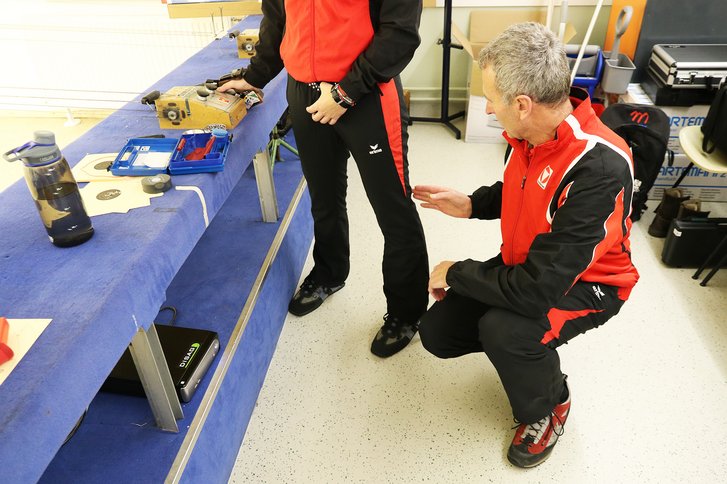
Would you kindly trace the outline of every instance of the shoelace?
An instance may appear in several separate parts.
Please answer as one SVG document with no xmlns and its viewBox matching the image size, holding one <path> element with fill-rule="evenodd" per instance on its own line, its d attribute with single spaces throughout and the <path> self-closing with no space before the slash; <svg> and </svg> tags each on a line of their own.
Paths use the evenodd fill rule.
<svg viewBox="0 0 727 484">
<path fill-rule="evenodd" d="M 533 437 L 533 442 L 536 442 L 540 440 L 550 423 L 551 419 L 555 418 L 560 426 L 560 432 L 555 424 L 553 427 L 553 432 L 559 437 L 563 435 L 564 431 L 564 424 L 558 415 L 551 411 L 550 415 L 545 417 L 537 422 L 527 425 L 526 435 Z M 514 418 L 515 426 L 511 429 L 516 429 L 522 424 Z"/>
<path fill-rule="evenodd" d="M 301 292 L 308 295 L 312 294 L 315 289 L 317 285 L 316 284 L 312 279 L 307 277 L 304 280 L 300 287 Z"/>
<path fill-rule="evenodd" d="M 401 323 L 397 318 L 391 317 L 388 313 L 383 316 L 384 322 L 383 327 L 383 331 L 390 334 L 394 334 L 398 332 L 398 329 Z"/>
</svg>

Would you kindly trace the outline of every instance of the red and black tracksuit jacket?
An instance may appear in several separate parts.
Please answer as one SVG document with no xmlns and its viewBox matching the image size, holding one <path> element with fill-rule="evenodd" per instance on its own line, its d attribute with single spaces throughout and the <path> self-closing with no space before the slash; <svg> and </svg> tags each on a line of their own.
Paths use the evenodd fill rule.
<svg viewBox="0 0 727 484">
<path fill-rule="evenodd" d="M 422 226 L 411 196 L 411 188 L 408 180 L 407 133 L 408 117 L 398 76 L 410 61 L 420 42 L 418 31 L 422 0 L 263 0 L 262 7 L 264 16 L 260 26 L 260 41 L 244 77 L 251 85 L 262 88 L 285 67 L 289 75 L 287 95 L 294 133 L 311 199 L 311 212 L 314 222 L 314 268 L 311 275 L 315 282 L 332 287 L 343 283 L 349 275 L 349 238 L 346 206 L 347 162 L 350 153 L 355 159 L 366 192 L 385 240 L 382 268 L 388 313 L 406 322 L 416 321 L 427 309 L 428 259 Z M 305 109 L 320 97 L 318 82 L 338 83 L 346 96 L 356 102 L 332 126 L 313 121 Z"/>
<path fill-rule="evenodd" d="M 549 313 L 577 281 L 600 283 L 618 288 L 618 298 L 625 301 L 639 276 L 631 261 L 629 237 L 631 222 L 629 217 L 633 187 L 633 162 L 629 148 L 621 138 L 605 126 L 595 114 L 585 93 L 574 88 L 571 99 L 575 109 L 558 127 L 555 140 L 531 148 L 526 141 L 505 137 L 512 148 L 505 168 L 503 182 L 479 189 L 472 194 L 473 218 L 488 219 L 501 218 L 502 245 L 500 255 L 486 262 L 468 260 L 455 263 L 448 272 L 447 282 L 456 292 L 496 307 L 501 307 L 529 317 L 541 317 Z M 543 344 L 558 337 L 558 328 L 554 327 L 543 337 Z"/>
<path fill-rule="evenodd" d="M 253 86 L 262 88 L 285 67 L 292 78 L 303 83 L 322 82 L 338 82 L 348 96 L 356 102 L 365 94 L 375 90 L 378 83 L 385 83 L 398 76 L 411 59 L 420 42 L 418 31 L 422 0 L 262 0 L 263 19 L 260 25 L 260 42 L 244 78 Z"/>
</svg>

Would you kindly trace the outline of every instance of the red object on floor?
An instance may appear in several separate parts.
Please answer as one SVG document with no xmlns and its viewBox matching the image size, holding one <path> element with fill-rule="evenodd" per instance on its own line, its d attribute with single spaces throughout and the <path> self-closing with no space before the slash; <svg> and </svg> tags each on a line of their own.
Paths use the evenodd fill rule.
<svg viewBox="0 0 727 484">
<path fill-rule="evenodd" d="M 9 323 L 5 317 L 0 317 L 0 364 L 2 364 L 9 360 L 13 358 L 14 354 L 11 348 L 7 345 L 9 330 Z"/>
</svg>

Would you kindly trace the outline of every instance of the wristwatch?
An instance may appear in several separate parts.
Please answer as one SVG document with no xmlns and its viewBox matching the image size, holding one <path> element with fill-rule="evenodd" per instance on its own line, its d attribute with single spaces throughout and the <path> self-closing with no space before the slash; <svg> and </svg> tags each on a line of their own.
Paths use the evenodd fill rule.
<svg viewBox="0 0 727 484">
<path fill-rule="evenodd" d="M 339 105 L 347 109 L 353 107 L 356 103 L 349 97 L 348 97 L 338 83 L 335 83 L 331 88 L 331 95 L 334 101 Z"/>
</svg>

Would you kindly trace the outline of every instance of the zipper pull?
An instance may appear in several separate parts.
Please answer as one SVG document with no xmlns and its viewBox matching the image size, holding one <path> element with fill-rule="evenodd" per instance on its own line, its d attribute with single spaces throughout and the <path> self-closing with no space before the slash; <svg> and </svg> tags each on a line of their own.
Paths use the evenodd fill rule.
<svg viewBox="0 0 727 484">
<path fill-rule="evenodd" d="M 521 184 L 521 189 L 524 189 L 525 184 L 526 180 L 526 176 L 523 176 Z"/>
</svg>

